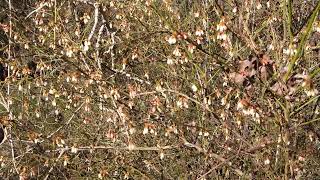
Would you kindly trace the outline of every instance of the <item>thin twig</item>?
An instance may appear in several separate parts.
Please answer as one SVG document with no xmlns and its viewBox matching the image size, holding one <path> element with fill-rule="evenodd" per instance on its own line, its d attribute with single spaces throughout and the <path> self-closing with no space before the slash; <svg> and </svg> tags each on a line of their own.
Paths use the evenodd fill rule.
<svg viewBox="0 0 320 180">
<path fill-rule="evenodd" d="M 165 150 L 178 148 L 178 146 L 172 146 L 168 145 L 170 146 L 162 146 L 146 147 L 128 146 L 121 147 L 115 146 L 82 146 L 75 149 L 78 151 L 84 151 L 101 150 L 106 150 L 110 149 L 115 150 L 135 151 L 161 151 Z M 61 151 L 73 151 L 71 150 L 75 147 L 63 147 L 65 148 L 60 148 L 53 150 L 47 150 L 46 153 L 56 152 Z"/>
<path fill-rule="evenodd" d="M 88 41 L 89 43 L 94 34 L 94 32 L 96 28 L 98 22 L 99 12 L 99 5 L 100 4 L 96 3 L 95 2 L 94 7 L 95 8 L 94 15 L 95 20 L 94 18 L 94 24 L 88 37 Z"/>
<path fill-rule="evenodd" d="M 101 37 L 101 35 L 105 27 L 104 23 L 100 28 L 98 32 L 98 35 L 96 43 L 96 54 L 95 58 L 97 59 L 98 67 L 101 71 L 101 63 L 99 55 L 99 50 L 100 44 L 99 44 Z"/>
<path fill-rule="evenodd" d="M 7 61 L 10 62 L 11 58 L 11 48 L 12 40 L 11 42 L 12 36 L 12 7 L 11 0 L 7 1 L 9 2 L 9 38 L 8 53 L 8 57 Z M 11 127 L 10 125 L 8 128 L 8 135 L 9 141 L 11 148 L 12 164 L 13 162 L 14 168 L 17 174 L 19 174 L 19 172 L 17 168 L 14 151 L 14 146 L 12 138 L 12 134 Z M 6 103 L 7 101 L 6 109 L 9 114 L 9 115 L 12 120 L 12 114 L 10 111 L 10 82 L 8 81 L 7 91 L 7 95 L 8 97 Z M 10 77 L 10 68 L 9 68 L 8 69 L 8 77 Z M 4 99 L 1 93 L 1 97 L 3 101 Z M 8 64 L 8 68 L 9 66 Z"/>
<path fill-rule="evenodd" d="M 44 7 L 48 5 L 48 4 L 46 1 L 45 3 L 41 3 L 39 7 L 33 11 L 28 14 L 25 18 L 26 19 L 32 15 L 33 14 L 37 12 L 43 8 Z"/>
<path fill-rule="evenodd" d="M 55 49 L 56 41 L 56 32 L 57 18 L 57 4 L 56 0 L 54 0 L 54 34 L 53 41 L 54 47 Z"/>
<path fill-rule="evenodd" d="M 11 148 L 12 162 L 14 166 L 14 168 L 17 174 L 19 174 L 19 172 L 17 168 L 15 157 L 14 151 L 14 147 L 12 137 L 11 125 L 10 127 L 9 125 L 8 130 L 8 138 L 10 145 Z"/>
</svg>

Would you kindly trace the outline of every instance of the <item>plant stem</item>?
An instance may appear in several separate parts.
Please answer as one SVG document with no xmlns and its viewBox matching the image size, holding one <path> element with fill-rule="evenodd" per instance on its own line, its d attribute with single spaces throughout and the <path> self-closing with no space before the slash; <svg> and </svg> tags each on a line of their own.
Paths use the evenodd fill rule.
<svg viewBox="0 0 320 180">
<path fill-rule="evenodd" d="M 301 56 L 302 56 L 304 47 L 305 47 L 306 42 L 308 38 L 311 33 L 313 24 L 315 21 L 318 13 L 320 9 L 320 2 L 319 0 L 315 8 L 312 13 L 311 17 L 308 20 L 307 26 L 305 31 L 303 35 L 302 36 L 300 43 L 298 47 L 297 52 L 293 57 L 290 62 L 289 67 L 288 65 L 288 70 L 284 77 L 284 81 L 286 82 L 290 77 L 294 68 L 295 65 Z"/>
</svg>

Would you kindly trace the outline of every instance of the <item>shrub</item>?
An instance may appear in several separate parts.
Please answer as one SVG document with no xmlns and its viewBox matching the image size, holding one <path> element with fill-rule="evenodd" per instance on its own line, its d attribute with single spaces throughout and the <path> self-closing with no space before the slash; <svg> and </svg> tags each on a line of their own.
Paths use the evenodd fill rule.
<svg viewBox="0 0 320 180">
<path fill-rule="evenodd" d="M 211 1 L 168 0 L 104 1 L 79 0 L 69 1 L 10 1 L 1 4 L 0 25 L 0 38 L 1 120 L 1 131 L 6 132 L 6 140 L 1 145 L 0 176 L 7 178 L 36 179 L 102 178 L 111 179 L 232 179 L 238 178 L 251 179 L 301 178 L 314 179 L 319 177 L 319 103 L 319 44 L 320 26 L 319 19 L 320 1 Z"/>
</svg>

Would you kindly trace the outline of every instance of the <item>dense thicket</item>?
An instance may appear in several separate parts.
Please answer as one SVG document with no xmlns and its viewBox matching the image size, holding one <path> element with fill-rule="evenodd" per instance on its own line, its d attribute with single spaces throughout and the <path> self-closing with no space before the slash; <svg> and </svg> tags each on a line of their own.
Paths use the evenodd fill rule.
<svg viewBox="0 0 320 180">
<path fill-rule="evenodd" d="M 288 1 L 232 0 L 225 1 L 213 0 L 135 0 L 131 1 L 87 0 L 6 0 L 0 3 L 0 94 L 1 134 L 5 131 L 6 137 L 0 147 L 0 177 L 15 179 L 73 179 L 86 178 L 93 179 L 212 179 L 315 179 L 319 178 L 320 161 L 319 90 L 320 25 L 319 18 L 320 1 Z"/>
</svg>

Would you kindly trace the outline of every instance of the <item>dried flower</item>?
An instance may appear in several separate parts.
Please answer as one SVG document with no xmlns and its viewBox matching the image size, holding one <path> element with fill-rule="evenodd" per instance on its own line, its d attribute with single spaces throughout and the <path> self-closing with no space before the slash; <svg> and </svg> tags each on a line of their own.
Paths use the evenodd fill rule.
<svg viewBox="0 0 320 180">
<path fill-rule="evenodd" d="M 259 2 L 257 6 L 257 8 L 259 11 L 262 7 L 262 4 Z"/>
<path fill-rule="evenodd" d="M 85 53 L 86 52 L 89 50 L 89 45 L 90 47 L 91 43 L 90 41 L 85 41 L 83 44 L 82 49 Z"/>
<path fill-rule="evenodd" d="M 265 165 L 269 165 L 270 164 L 270 160 L 267 158 L 264 162 Z"/>
<path fill-rule="evenodd" d="M 194 15 L 195 18 L 197 18 L 201 15 L 200 14 L 199 12 L 195 12 Z"/>
<path fill-rule="evenodd" d="M 52 102 L 52 106 L 56 107 L 55 106 L 57 105 L 56 102 L 55 98 Z"/>
<path fill-rule="evenodd" d="M 128 147 L 129 152 L 130 151 L 134 150 L 135 146 L 133 143 L 129 142 Z"/>
<path fill-rule="evenodd" d="M 175 36 L 173 35 L 171 35 L 168 39 L 167 37 L 167 42 L 171 45 L 176 43 L 176 41 L 177 41 Z"/>
<path fill-rule="evenodd" d="M 197 92 L 198 89 L 196 85 L 194 84 L 192 84 L 191 88 L 193 92 Z"/>
<path fill-rule="evenodd" d="M 144 126 L 143 133 L 144 135 L 148 134 L 149 131 L 147 126 Z"/>
<path fill-rule="evenodd" d="M 174 55 L 178 57 L 181 57 L 182 55 L 178 46 L 177 46 L 173 52 L 173 56 Z"/>
<path fill-rule="evenodd" d="M 188 47 L 188 51 L 192 54 L 193 53 L 195 48 L 197 47 L 192 44 L 189 44 Z"/>
<path fill-rule="evenodd" d="M 200 36 L 204 35 L 204 33 L 202 29 L 198 27 L 195 33 L 196 36 Z"/>
<path fill-rule="evenodd" d="M 78 148 L 77 148 L 74 146 L 72 146 L 71 149 L 71 153 L 77 153 L 78 152 Z"/>
<path fill-rule="evenodd" d="M 227 30 L 227 27 L 226 27 L 224 18 L 222 18 L 217 26 L 217 28 L 216 28 L 218 32 L 223 32 Z"/>
<path fill-rule="evenodd" d="M 169 57 L 168 59 L 167 57 L 167 64 L 170 65 L 174 64 L 174 63 L 173 59 Z"/>
<path fill-rule="evenodd" d="M 160 159 L 162 160 L 164 157 L 164 153 L 162 152 L 160 152 Z"/>
</svg>

